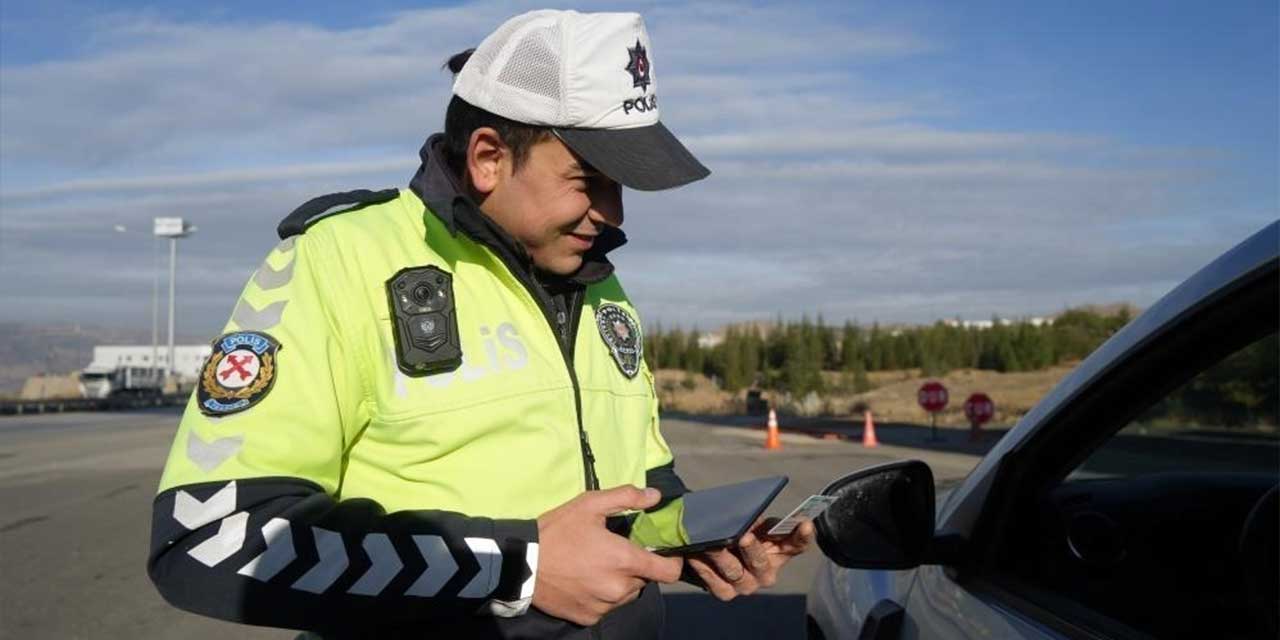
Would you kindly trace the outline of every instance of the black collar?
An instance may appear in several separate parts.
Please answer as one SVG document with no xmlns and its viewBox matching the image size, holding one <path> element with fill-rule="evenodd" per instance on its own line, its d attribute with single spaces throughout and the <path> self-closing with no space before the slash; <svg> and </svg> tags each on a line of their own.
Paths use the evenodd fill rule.
<svg viewBox="0 0 1280 640">
<path fill-rule="evenodd" d="M 516 265 L 537 276 L 540 282 L 551 283 L 557 280 L 565 280 L 585 286 L 603 281 L 615 270 L 605 254 L 627 243 L 626 236 L 620 229 L 605 225 L 592 248 L 583 257 L 583 263 L 579 270 L 566 278 L 560 278 L 536 271 L 527 253 L 521 245 L 482 211 L 460 186 L 457 176 L 447 167 L 441 148 L 444 135 L 437 133 L 427 139 L 420 151 L 421 164 L 410 183 L 410 188 L 454 236 L 460 230 L 471 239 L 486 245 L 502 255 L 510 256 Z"/>
</svg>

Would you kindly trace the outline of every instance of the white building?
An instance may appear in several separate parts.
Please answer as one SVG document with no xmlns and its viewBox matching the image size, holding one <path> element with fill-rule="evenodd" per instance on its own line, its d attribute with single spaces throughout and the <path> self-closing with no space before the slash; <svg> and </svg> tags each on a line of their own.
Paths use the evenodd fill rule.
<svg viewBox="0 0 1280 640">
<path fill-rule="evenodd" d="M 1023 322 L 1038 327 L 1054 324 L 1053 318 L 1039 317 L 1027 317 L 1016 320 L 1005 318 L 998 318 L 994 320 L 979 320 L 973 321 L 956 318 L 943 320 L 944 324 L 952 327 L 984 329 L 990 329 L 994 327 L 997 322 L 1002 326 L 1009 326 L 1019 322 Z"/>
</svg>

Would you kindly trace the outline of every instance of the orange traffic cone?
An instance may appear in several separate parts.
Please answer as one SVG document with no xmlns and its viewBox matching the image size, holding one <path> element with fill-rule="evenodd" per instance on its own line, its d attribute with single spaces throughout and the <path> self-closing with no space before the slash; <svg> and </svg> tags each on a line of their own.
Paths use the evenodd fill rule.
<svg viewBox="0 0 1280 640">
<path fill-rule="evenodd" d="M 768 450 L 777 450 L 782 448 L 779 436 L 778 425 L 776 411 L 771 408 L 768 415 L 767 430 L 767 436 L 764 448 Z"/>
<path fill-rule="evenodd" d="M 862 442 L 864 448 L 873 448 L 878 446 L 878 441 L 875 434 L 874 425 L 870 409 L 863 412 L 865 421 Z"/>
</svg>

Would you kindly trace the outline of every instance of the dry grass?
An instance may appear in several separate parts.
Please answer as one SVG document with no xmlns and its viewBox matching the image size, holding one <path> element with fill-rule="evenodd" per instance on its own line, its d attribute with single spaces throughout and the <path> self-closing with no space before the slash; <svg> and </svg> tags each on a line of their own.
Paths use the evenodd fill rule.
<svg viewBox="0 0 1280 640">
<path fill-rule="evenodd" d="M 742 412 L 745 406 L 742 393 L 738 394 L 737 403 L 732 395 L 719 389 L 705 376 L 688 374 L 684 371 L 672 369 L 663 369 L 655 372 L 656 383 L 661 406 L 665 409 L 698 414 L 729 414 Z"/>
<path fill-rule="evenodd" d="M 969 369 L 956 370 L 938 378 L 949 390 L 950 400 L 948 407 L 938 415 L 938 425 L 943 426 L 967 427 L 968 423 L 963 413 L 963 401 L 972 393 L 981 391 L 991 397 L 997 406 L 992 425 L 1010 425 L 1027 412 L 1076 365 L 1072 363 L 1034 372 L 1008 373 Z M 821 414 L 839 417 L 850 416 L 855 403 L 866 402 L 879 420 L 894 422 L 927 423 L 930 418 L 916 402 L 917 389 L 927 380 L 918 369 L 868 373 L 868 379 L 877 388 L 861 394 L 834 392 L 821 395 Z M 664 409 L 703 414 L 730 414 L 743 412 L 745 391 L 734 395 L 718 389 L 704 376 L 692 376 L 680 370 L 659 370 L 656 374 L 660 398 Z M 771 393 L 773 404 L 785 412 L 791 407 L 790 399 Z M 840 379 L 840 374 L 828 372 L 824 374 L 828 382 L 834 384 Z"/>
</svg>

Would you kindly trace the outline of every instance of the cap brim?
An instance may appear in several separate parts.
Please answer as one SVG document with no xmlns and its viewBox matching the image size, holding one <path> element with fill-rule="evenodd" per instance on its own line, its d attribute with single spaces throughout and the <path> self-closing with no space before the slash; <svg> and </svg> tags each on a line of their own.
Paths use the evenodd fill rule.
<svg viewBox="0 0 1280 640">
<path fill-rule="evenodd" d="M 555 133 L 564 143 L 604 175 L 629 188 L 645 191 L 654 191 L 678 187 L 707 177 L 711 172 L 695 158 L 662 123 L 658 122 L 649 126 L 624 129 L 582 129 L 556 128 Z"/>
</svg>

